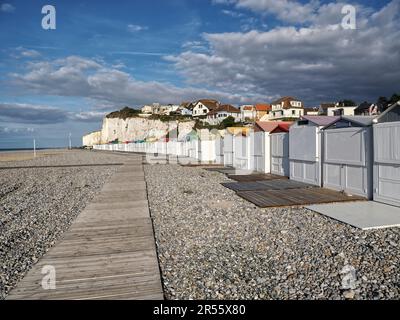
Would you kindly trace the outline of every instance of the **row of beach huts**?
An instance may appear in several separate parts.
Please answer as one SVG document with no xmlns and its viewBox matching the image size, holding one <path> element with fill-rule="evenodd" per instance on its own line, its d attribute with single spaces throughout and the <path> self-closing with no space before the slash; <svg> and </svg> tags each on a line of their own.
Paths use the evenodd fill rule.
<svg viewBox="0 0 400 320">
<path fill-rule="evenodd" d="M 248 171 L 254 171 L 286 176 L 293 180 L 339 191 L 396 206 L 400 206 L 400 101 L 390 107 L 379 116 L 304 116 L 295 122 L 282 122 L 276 121 L 256 122 L 253 128 L 245 127 L 237 127 L 227 128 L 224 133 L 218 131 L 202 136 L 190 135 L 189 139 L 182 141 L 171 139 L 164 141 L 118 144 L 95 145 L 93 149 L 144 153 L 155 155 L 172 155 L 182 159 L 194 159 L 202 163 L 213 163 Z"/>
</svg>

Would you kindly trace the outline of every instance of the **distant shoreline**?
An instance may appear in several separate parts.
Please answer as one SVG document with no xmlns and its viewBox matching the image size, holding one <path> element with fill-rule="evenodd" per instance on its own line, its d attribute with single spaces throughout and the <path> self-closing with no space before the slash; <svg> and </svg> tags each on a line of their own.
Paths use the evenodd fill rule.
<svg viewBox="0 0 400 320">
<path fill-rule="evenodd" d="M 9 149 L 0 149 L 0 152 L 21 152 L 32 151 L 33 153 L 33 148 L 11 148 Z M 59 150 L 68 149 L 65 147 L 61 147 L 55 148 L 49 147 L 47 148 L 36 148 L 36 151 L 51 150 Z"/>
</svg>

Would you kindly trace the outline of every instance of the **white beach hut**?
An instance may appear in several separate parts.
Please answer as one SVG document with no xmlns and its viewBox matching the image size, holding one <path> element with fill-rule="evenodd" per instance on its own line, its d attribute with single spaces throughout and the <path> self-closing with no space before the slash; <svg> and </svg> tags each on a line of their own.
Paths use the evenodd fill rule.
<svg viewBox="0 0 400 320">
<path fill-rule="evenodd" d="M 274 149 L 274 161 L 275 165 L 274 172 L 284 175 L 283 164 L 288 161 L 281 161 L 285 154 L 279 150 L 288 150 L 288 141 L 286 142 L 287 146 L 286 149 L 282 147 L 285 139 L 280 139 L 283 135 L 288 132 L 291 122 L 265 121 L 260 121 L 255 124 L 253 140 L 254 140 L 252 151 L 253 163 L 253 169 L 258 172 L 269 173 L 271 172 L 271 151 Z M 271 140 L 274 136 L 274 148 L 272 146 Z M 286 151 L 286 159 L 288 155 Z"/>
<path fill-rule="evenodd" d="M 322 186 L 322 161 L 321 157 L 322 153 L 322 129 L 327 126 L 339 120 L 341 117 L 319 116 L 311 116 L 305 115 L 293 125 L 290 127 L 289 144 L 290 179 L 319 186 Z"/>
<path fill-rule="evenodd" d="M 374 120 L 373 131 L 374 143 L 373 198 L 376 201 L 396 206 L 400 206 L 400 102 L 397 103 L 388 108 L 384 113 Z"/>
<path fill-rule="evenodd" d="M 339 120 L 325 127 L 323 131 L 323 154 L 322 158 L 323 164 L 322 172 L 323 182 L 323 186 L 327 188 L 365 197 L 372 200 L 373 174 L 373 148 L 372 125 L 373 117 L 363 116 L 342 116 Z"/>
</svg>

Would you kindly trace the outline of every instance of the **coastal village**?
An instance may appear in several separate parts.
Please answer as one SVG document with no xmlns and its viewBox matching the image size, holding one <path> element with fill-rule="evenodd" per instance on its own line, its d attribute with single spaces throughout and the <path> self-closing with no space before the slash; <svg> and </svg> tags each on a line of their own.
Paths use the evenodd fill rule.
<svg viewBox="0 0 400 320">
<path fill-rule="evenodd" d="M 120 111 L 113 112 L 105 117 L 102 130 L 91 133 L 83 137 L 83 146 L 90 147 L 97 144 L 121 142 L 152 141 L 164 138 L 176 127 L 170 122 L 187 123 L 179 138 L 188 133 L 187 129 L 224 129 L 230 126 L 238 127 L 242 126 L 253 127 L 256 122 L 281 121 L 293 122 L 306 115 L 319 116 L 372 116 L 380 114 L 387 109 L 390 104 L 396 102 L 400 97 L 396 93 L 389 99 L 381 96 L 376 103 L 364 102 L 358 105 L 351 100 L 344 100 L 333 103 L 322 103 L 317 107 L 305 107 L 303 101 L 297 98 L 286 96 L 269 103 L 246 104 L 237 107 L 230 104 L 226 104 L 213 99 L 202 99 L 191 102 L 183 102 L 179 104 L 166 104 L 155 103 L 136 109 L 126 107 Z M 136 121 L 137 119 L 158 120 L 164 123 L 169 122 L 173 127 L 157 126 L 155 122 Z M 116 119 L 126 120 L 126 124 L 116 124 Z M 129 124 L 129 119 L 136 119 L 132 125 Z M 142 126 L 150 122 L 152 126 Z"/>
</svg>

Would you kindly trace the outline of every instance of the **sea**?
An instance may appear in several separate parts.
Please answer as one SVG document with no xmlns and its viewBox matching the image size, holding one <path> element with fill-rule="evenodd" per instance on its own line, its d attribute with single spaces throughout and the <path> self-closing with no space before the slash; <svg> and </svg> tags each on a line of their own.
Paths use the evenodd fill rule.
<svg viewBox="0 0 400 320">
<path fill-rule="evenodd" d="M 32 151 L 33 153 L 33 148 L 18 148 L 12 149 L 12 148 L 10 149 L 0 149 L 0 152 L 21 152 Z M 58 150 L 67 149 L 65 148 L 36 148 L 36 151 L 45 150 Z"/>
</svg>

